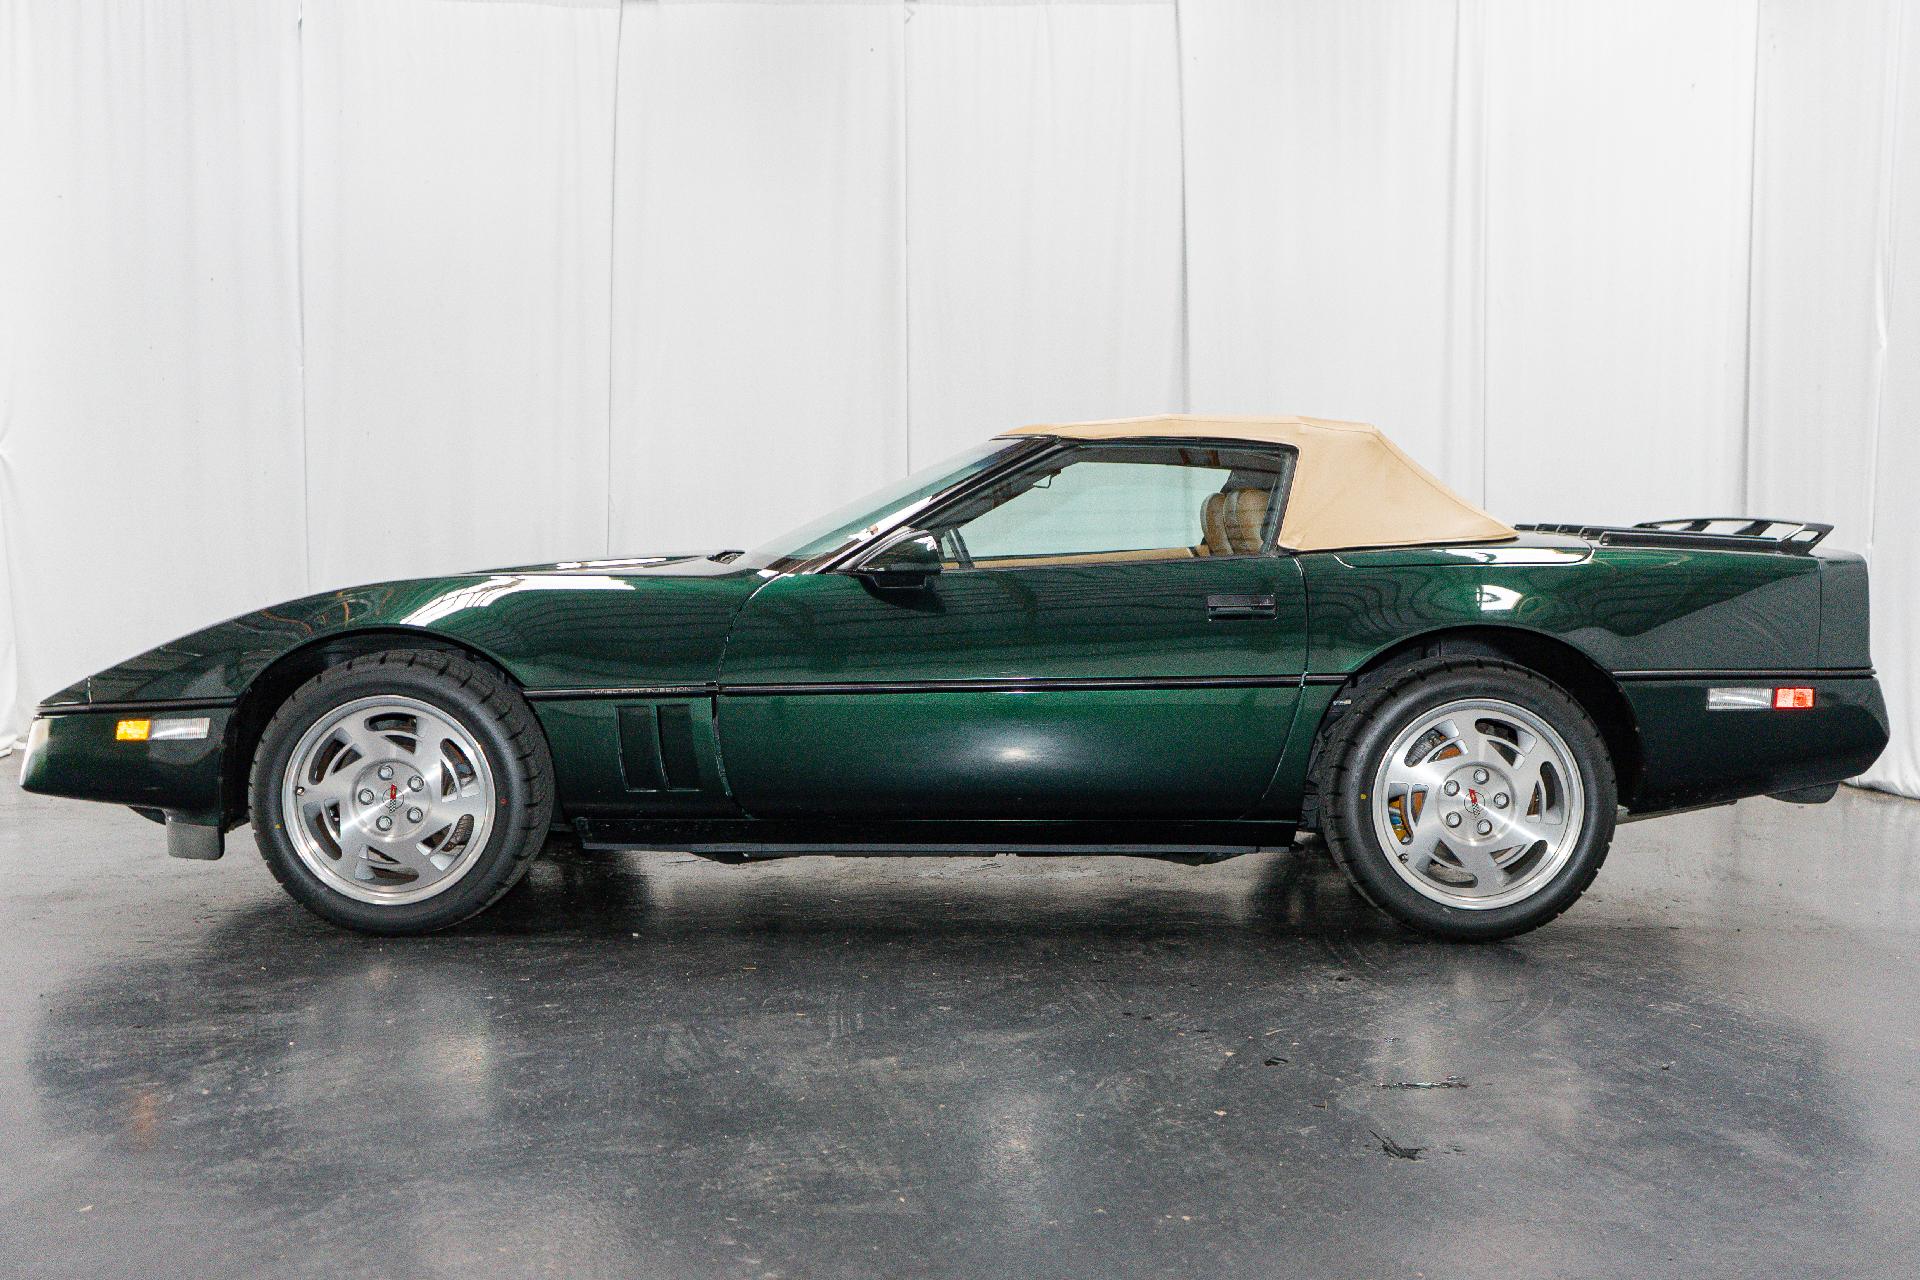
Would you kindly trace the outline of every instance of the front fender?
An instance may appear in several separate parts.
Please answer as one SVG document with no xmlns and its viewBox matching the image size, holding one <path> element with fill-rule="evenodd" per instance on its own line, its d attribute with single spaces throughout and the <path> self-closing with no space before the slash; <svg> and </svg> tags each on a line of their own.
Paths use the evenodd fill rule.
<svg viewBox="0 0 1920 1280">
<path fill-rule="evenodd" d="M 140 704 L 234 700 L 269 665 L 297 649 L 351 632 L 376 627 L 426 632 L 426 628 L 395 622 L 445 594 L 452 584 L 444 580 L 398 582 L 319 594 L 248 613 L 176 639 L 91 676 L 74 688 L 84 690 L 83 702 L 95 707 Z M 73 701 L 70 690 L 48 702 Z"/>
<path fill-rule="evenodd" d="M 756 581 L 745 576 L 676 578 L 610 574 L 554 574 L 506 572 L 392 582 L 323 593 L 249 613 L 157 647 L 85 680 L 85 703 L 97 707 L 130 704 L 235 700 L 271 665 L 299 651 L 347 637 L 386 633 L 403 645 L 409 635 L 447 640 L 493 661 L 529 691 L 656 684 L 710 684 L 715 678 L 727 624 Z M 50 701 L 74 702 L 79 685 Z"/>
<path fill-rule="evenodd" d="M 245 771 L 253 742 L 280 699 L 321 666 L 346 655 L 414 643 L 452 644 L 493 662 L 563 721 L 575 699 L 588 708 L 612 708 L 621 693 L 669 688 L 695 700 L 714 686 L 722 647 L 734 613 L 762 580 L 755 572 L 617 573 L 531 570 L 390 582 L 319 594 L 249 613 L 170 642 L 90 677 L 43 704 L 22 781 L 29 791 L 152 808 L 197 826 L 224 826 L 244 816 Z M 114 726 L 125 715 L 206 719 L 206 733 L 190 741 L 119 742 Z M 600 760 L 606 730 L 580 750 L 581 733 L 570 727 L 555 744 L 556 755 Z"/>
</svg>

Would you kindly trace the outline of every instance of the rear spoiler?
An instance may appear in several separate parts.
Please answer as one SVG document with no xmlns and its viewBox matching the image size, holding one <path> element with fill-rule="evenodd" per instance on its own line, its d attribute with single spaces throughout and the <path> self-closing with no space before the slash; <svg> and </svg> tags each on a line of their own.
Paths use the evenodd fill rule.
<svg viewBox="0 0 1920 1280">
<path fill-rule="evenodd" d="M 1638 545 L 1770 552 L 1807 555 L 1833 530 L 1831 524 L 1744 516 L 1726 517 L 1694 517 L 1649 521 L 1627 526 L 1540 523 L 1515 525 L 1520 530 L 1572 535 L 1605 545 Z"/>
</svg>

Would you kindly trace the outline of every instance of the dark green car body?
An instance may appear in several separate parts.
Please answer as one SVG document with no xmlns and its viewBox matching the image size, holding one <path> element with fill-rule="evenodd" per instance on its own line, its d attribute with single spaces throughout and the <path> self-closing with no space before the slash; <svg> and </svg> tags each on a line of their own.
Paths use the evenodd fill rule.
<svg viewBox="0 0 1920 1280">
<path fill-rule="evenodd" d="M 247 820 L 246 772 L 262 728 L 282 698 L 326 665 L 379 648 L 452 647 L 496 665 L 522 689 L 545 731 L 556 770 L 558 819 L 594 846 L 695 848 L 720 857 L 815 848 L 1090 848 L 1209 856 L 1287 843 L 1301 819 L 1316 739 L 1358 674 L 1408 656 L 1456 650 L 1495 653 L 1536 669 L 1574 694 L 1602 729 L 1629 812 L 1652 813 L 1777 792 L 1810 797 L 1869 766 L 1887 742 L 1886 711 L 1869 663 L 1865 564 L 1853 554 L 1675 535 L 1529 530 L 1504 543 L 1227 556 L 1201 560 L 948 570 L 905 592 L 879 584 L 850 557 L 680 556 L 549 565 L 379 584 L 310 596 L 210 627 L 86 679 L 43 704 L 22 774 L 27 790 L 129 805 L 183 827 L 222 832 Z M 1794 710 L 1710 711 L 1709 688 L 1812 688 L 1812 706 Z M 208 736 L 190 741 L 118 742 L 115 725 L 129 716 L 206 716 Z"/>
</svg>

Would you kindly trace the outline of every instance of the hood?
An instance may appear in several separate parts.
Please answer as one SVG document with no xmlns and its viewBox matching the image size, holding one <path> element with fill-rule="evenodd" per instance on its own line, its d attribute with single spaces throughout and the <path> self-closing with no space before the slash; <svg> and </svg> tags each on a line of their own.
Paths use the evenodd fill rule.
<svg viewBox="0 0 1920 1280">
<path fill-rule="evenodd" d="M 559 561 L 476 571 L 468 576 L 485 576 L 501 574 L 578 575 L 645 575 L 661 573 L 676 575 L 722 573 L 731 572 L 730 566 L 742 553 L 735 549 L 684 553 L 616 557 L 600 559 Z"/>
</svg>

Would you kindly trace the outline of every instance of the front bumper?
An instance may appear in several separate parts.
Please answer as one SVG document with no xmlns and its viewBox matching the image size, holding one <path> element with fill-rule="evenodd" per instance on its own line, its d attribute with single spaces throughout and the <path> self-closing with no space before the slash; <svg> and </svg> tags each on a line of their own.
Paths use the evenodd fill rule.
<svg viewBox="0 0 1920 1280">
<path fill-rule="evenodd" d="M 31 724 L 21 770 L 21 788 L 33 793 L 149 808 L 218 826 L 226 807 L 222 764 L 232 708 L 108 710 L 46 708 Z M 126 741 L 116 739 L 116 725 L 131 716 L 150 717 L 156 724 L 175 715 L 208 719 L 206 737 L 186 740 Z"/>
</svg>

